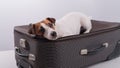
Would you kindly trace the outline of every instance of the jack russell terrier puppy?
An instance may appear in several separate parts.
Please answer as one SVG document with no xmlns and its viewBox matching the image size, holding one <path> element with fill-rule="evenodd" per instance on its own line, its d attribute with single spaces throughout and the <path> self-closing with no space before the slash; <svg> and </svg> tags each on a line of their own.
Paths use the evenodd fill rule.
<svg viewBox="0 0 120 68">
<path fill-rule="evenodd" d="M 82 27 L 87 30 L 83 33 L 89 33 L 92 28 L 92 26 L 91 21 L 89 17 L 81 13 L 77 12 L 72 12 L 74 13 L 70 13 L 66 15 L 60 19 L 56 21 L 54 18 L 47 18 L 44 20 L 34 24 L 31 24 L 30 27 L 31 27 L 29 31 L 30 34 L 34 34 L 40 36 L 42 36 L 50 40 L 55 40 L 59 38 L 67 36 L 76 35 L 80 34 L 81 28 Z"/>
</svg>

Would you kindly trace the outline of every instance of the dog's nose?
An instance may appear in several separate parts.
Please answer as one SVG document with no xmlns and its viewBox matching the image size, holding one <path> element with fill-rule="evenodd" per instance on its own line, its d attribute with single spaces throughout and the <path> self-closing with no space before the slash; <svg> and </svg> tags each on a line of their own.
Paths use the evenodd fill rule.
<svg viewBox="0 0 120 68">
<path fill-rule="evenodd" d="M 51 34 L 52 37 L 56 37 L 57 35 L 57 34 L 54 30 Z"/>
</svg>

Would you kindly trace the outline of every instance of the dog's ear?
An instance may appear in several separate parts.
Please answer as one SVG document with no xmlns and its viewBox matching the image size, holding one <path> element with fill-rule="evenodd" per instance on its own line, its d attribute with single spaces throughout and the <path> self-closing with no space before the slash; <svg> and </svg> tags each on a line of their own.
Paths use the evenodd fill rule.
<svg viewBox="0 0 120 68">
<path fill-rule="evenodd" d="M 29 24 L 29 28 L 28 33 L 30 34 L 34 34 L 35 32 L 35 24 L 31 24 L 33 23 Z"/>
<path fill-rule="evenodd" d="M 56 21 L 56 19 L 55 18 L 51 18 L 50 17 L 46 18 L 46 19 L 53 23 L 57 22 Z"/>
<path fill-rule="evenodd" d="M 33 26 L 31 22 L 29 25 L 29 28 L 28 33 L 31 34 L 32 34 L 32 26 Z"/>
</svg>

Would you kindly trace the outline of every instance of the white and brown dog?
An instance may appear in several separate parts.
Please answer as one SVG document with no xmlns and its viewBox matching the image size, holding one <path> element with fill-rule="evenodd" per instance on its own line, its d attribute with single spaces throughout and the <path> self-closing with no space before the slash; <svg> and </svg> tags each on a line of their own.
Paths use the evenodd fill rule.
<svg viewBox="0 0 120 68">
<path fill-rule="evenodd" d="M 66 15 L 62 18 L 56 21 L 54 18 L 47 18 L 44 20 L 37 23 L 33 24 L 30 25 L 31 29 L 29 31 L 30 34 L 34 34 L 37 35 L 42 36 L 50 40 L 55 40 L 62 37 L 73 35 L 78 35 L 80 32 L 82 26 L 85 30 L 86 29 L 87 30 L 83 33 L 89 33 L 92 27 L 91 20 L 85 15 L 81 13 L 77 12 L 72 12 L 74 13 L 70 13 Z"/>
</svg>

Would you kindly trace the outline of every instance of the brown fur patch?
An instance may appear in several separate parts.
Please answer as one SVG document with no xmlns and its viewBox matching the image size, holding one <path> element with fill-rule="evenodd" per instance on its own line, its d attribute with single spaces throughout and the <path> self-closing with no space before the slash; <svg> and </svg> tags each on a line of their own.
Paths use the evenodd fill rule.
<svg viewBox="0 0 120 68">
<path fill-rule="evenodd" d="M 30 28 L 28 32 L 31 34 L 33 34 L 43 36 L 43 34 L 44 33 L 40 32 L 41 23 L 43 23 L 47 25 L 48 26 L 53 29 L 55 29 L 55 27 L 53 26 L 51 27 L 48 25 L 51 24 L 51 21 L 47 19 L 44 20 L 39 22 L 38 22 L 34 24 L 32 24 L 31 23 Z M 52 24 L 53 24 L 53 23 L 52 22 Z"/>
<path fill-rule="evenodd" d="M 38 30 L 40 30 L 41 24 L 40 23 L 42 22 L 39 22 L 35 24 L 35 28 L 36 32 L 35 30 L 36 34 L 37 35 L 42 35 L 42 33 Z"/>
<path fill-rule="evenodd" d="M 42 21 L 44 23 L 50 27 L 49 24 L 51 23 L 54 24 L 52 22 L 47 19 L 46 19 Z M 51 28 L 55 29 L 54 25 L 52 28 L 51 26 Z"/>
<path fill-rule="evenodd" d="M 55 20 L 56 22 L 55 18 L 51 18 L 49 17 L 45 19 L 49 20 L 51 23 L 55 24 Z"/>
</svg>

